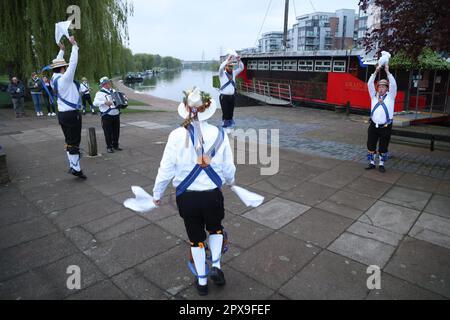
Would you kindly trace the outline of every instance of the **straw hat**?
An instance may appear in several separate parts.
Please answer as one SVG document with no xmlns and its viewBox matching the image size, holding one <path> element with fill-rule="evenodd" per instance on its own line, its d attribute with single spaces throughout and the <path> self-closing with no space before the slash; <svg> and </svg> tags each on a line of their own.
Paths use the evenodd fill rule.
<svg viewBox="0 0 450 320">
<path fill-rule="evenodd" d="M 51 68 L 52 69 L 53 69 L 61 67 L 68 66 L 69 64 L 64 60 L 66 59 L 55 59 L 52 61 Z"/>
<path fill-rule="evenodd" d="M 383 85 L 387 87 L 389 87 L 389 81 L 385 79 L 383 79 L 378 82 L 378 86 Z"/>
<path fill-rule="evenodd" d="M 102 77 L 99 81 L 100 85 L 104 85 L 106 83 L 111 82 L 111 81 L 108 77 L 104 76 L 106 77 Z"/>
<path fill-rule="evenodd" d="M 214 99 L 209 100 L 210 105 L 206 107 L 204 111 L 200 111 L 206 104 L 202 98 L 202 92 L 199 88 L 195 88 L 191 91 L 186 91 L 187 97 L 185 100 L 190 111 L 193 114 L 197 113 L 198 119 L 199 121 L 203 121 L 208 119 L 212 117 L 217 109 L 217 105 Z M 182 119 L 187 119 L 190 114 L 186 107 L 184 100 L 178 107 L 178 113 Z"/>
</svg>

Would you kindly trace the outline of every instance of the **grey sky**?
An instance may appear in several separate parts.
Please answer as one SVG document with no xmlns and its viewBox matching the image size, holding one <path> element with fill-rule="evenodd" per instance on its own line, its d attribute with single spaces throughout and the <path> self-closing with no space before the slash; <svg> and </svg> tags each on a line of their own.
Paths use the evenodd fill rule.
<svg viewBox="0 0 450 320">
<path fill-rule="evenodd" d="M 129 18 L 130 47 L 133 53 L 149 53 L 172 56 L 186 60 L 201 60 L 203 51 L 207 60 L 218 58 L 221 46 L 225 50 L 229 48 L 237 49 L 255 46 L 258 34 L 268 7 L 270 0 L 133 0 L 134 6 L 134 16 Z M 290 0 L 289 28 L 295 23 L 295 11 L 297 16 L 313 12 L 313 6 L 316 11 L 333 12 L 341 8 L 357 9 L 358 0 L 342 0 L 338 1 L 322 0 Z M 262 33 L 270 31 L 282 31 L 284 15 L 284 0 L 272 0 L 269 12 L 263 27 Z"/>
</svg>

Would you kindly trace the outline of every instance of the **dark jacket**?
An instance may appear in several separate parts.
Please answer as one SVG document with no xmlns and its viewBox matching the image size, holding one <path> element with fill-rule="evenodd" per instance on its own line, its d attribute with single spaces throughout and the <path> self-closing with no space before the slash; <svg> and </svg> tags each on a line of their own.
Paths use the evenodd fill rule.
<svg viewBox="0 0 450 320">
<path fill-rule="evenodd" d="M 25 96 L 25 88 L 21 81 L 18 81 L 16 85 L 12 82 L 8 85 L 8 89 L 7 90 L 10 94 L 13 99 L 16 99 L 21 98 Z"/>
<path fill-rule="evenodd" d="M 32 78 L 31 78 L 28 83 L 28 88 L 32 94 L 35 93 L 42 93 L 43 88 L 42 83 L 40 78 L 36 78 L 36 80 Z M 34 86 L 37 85 L 36 87 Z"/>
</svg>

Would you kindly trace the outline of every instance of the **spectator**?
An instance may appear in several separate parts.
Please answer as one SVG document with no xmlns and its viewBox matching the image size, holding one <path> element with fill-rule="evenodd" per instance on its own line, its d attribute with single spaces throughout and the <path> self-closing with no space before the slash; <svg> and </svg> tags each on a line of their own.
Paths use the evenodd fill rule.
<svg viewBox="0 0 450 320">
<path fill-rule="evenodd" d="M 24 104 L 25 88 L 22 82 L 18 80 L 18 78 L 17 77 L 13 77 L 8 87 L 8 92 L 10 93 L 12 100 L 16 118 L 20 118 L 25 116 L 24 109 Z"/>
<path fill-rule="evenodd" d="M 44 91 L 43 89 L 43 94 L 46 105 L 47 106 L 48 116 L 56 116 L 56 97 L 50 83 L 50 81 L 45 75 L 42 79 L 45 86 Z"/>
<path fill-rule="evenodd" d="M 84 116 L 86 113 L 86 108 L 87 104 L 89 104 L 91 111 L 91 112 L 94 116 L 96 113 L 95 109 L 92 102 L 90 92 L 90 87 L 87 78 L 83 77 L 82 79 L 82 83 L 80 85 L 80 92 L 82 96 L 83 114 Z"/>
<path fill-rule="evenodd" d="M 28 83 L 28 87 L 30 91 L 34 105 L 37 117 L 42 116 L 43 116 L 41 105 L 42 97 L 42 91 L 43 89 L 41 81 L 37 75 L 36 73 L 32 73 L 30 81 Z"/>
</svg>

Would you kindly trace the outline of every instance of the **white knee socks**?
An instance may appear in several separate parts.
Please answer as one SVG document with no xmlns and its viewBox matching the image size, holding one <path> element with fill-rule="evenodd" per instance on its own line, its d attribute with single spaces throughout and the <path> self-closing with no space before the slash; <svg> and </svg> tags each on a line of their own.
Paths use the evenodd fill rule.
<svg viewBox="0 0 450 320">
<path fill-rule="evenodd" d="M 80 156 L 79 154 L 73 155 L 68 152 L 67 153 L 67 154 L 69 162 L 70 167 L 75 170 L 79 172 L 80 170 L 81 172 L 80 161 Z"/>
<path fill-rule="evenodd" d="M 191 247 L 191 251 L 194 262 L 195 267 L 198 276 L 205 276 L 206 274 L 206 266 L 205 268 L 206 262 L 206 257 L 205 248 L 203 247 Z M 198 281 L 200 285 L 206 285 L 207 283 L 207 279 L 206 277 L 204 278 L 198 278 Z"/>
<path fill-rule="evenodd" d="M 221 234 L 212 234 L 210 235 L 209 236 L 209 244 L 211 252 L 212 260 L 213 261 L 212 266 L 217 268 L 220 269 L 221 267 L 220 260 L 222 252 L 223 239 L 223 235 Z"/>
</svg>

